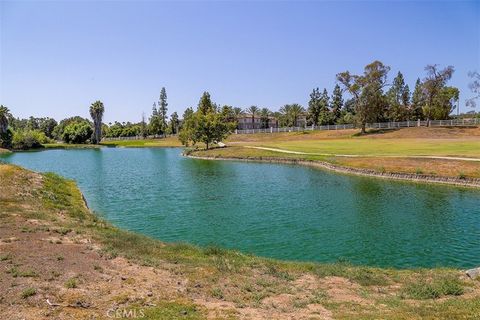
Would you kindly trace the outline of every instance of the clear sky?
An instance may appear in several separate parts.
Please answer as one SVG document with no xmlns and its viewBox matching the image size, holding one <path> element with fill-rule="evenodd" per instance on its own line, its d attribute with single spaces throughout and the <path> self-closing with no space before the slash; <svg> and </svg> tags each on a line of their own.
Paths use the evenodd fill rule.
<svg viewBox="0 0 480 320">
<path fill-rule="evenodd" d="M 296 102 L 306 106 L 313 87 L 325 87 L 331 92 L 335 84 L 335 75 L 342 71 L 361 72 L 365 64 L 377 59 L 392 67 L 390 79 L 401 70 L 412 90 L 416 77 L 423 77 L 426 64 L 454 65 L 456 70 L 451 84 L 461 89 L 461 110 L 465 110 L 464 101 L 469 95 L 467 72 L 480 69 L 480 1 L 394 2 L 273 2 L 217 2 L 57 1 L 48 2 L 32 1 L 8 2 L 0 1 L 1 56 L 0 61 L 0 103 L 9 107 L 15 116 L 51 116 L 58 120 L 68 116 L 79 115 L 87 117 L 89 104 L 98 99 L 104 102 L 106 109 L 104 121 L 139 121 L 143 112 L 149 116 L 153 102 L 158 100 L 161 87 L 166 86 L 170 112 L 177 111 L 181 115 L 187 106 L 196 106 L 203 91 L 208 90 L 216 103 L 244 107 L 252 105 L 277 109 L 284 104 Z"/>
</svg>

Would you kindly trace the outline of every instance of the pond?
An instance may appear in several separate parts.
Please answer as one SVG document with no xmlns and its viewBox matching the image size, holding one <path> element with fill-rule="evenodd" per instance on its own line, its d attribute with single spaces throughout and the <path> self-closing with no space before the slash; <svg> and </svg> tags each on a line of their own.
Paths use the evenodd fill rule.
<svg viewBox="0 0 480 320">
<path fill-rule="evenodd" d="M 3 161 L 17 164 L 41 172 L 49 171 L 76 180 L 92 209 L 117 226 L 170 242 L 186 242 L 203 246 L 216 245 L 258 255 L 282 259 L 325 262 L 344 260 L 357 264 L 376 266 L 409 267 L 451 266 L 465 268 L 480 265 L 480 190 L 401 182 L 337 174 L 317 169 L 290 165 L 199 160 L 182 157 L 180 148 L 103 148 L 101 149 L 57 150 L 17 153 L 1 156 Z"/>
</svg>

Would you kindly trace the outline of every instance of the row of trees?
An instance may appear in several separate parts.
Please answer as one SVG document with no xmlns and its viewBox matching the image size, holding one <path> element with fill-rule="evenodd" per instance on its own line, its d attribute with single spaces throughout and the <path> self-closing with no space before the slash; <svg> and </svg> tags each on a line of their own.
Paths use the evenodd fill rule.
<svg viewBox="0 0 480 320">
<path fill-rule="evenodd" d="M 58 123 L 53 118 L 37 118 L 31 117 L 27 119 L 21 119 L 15 118 L 7 107 L 0 106 L 0 147 L 19 149 L 28 149 L 40 147 L 46 143 L 54 142 L 54 140 L 62 140 L 68 143 L 84 143 L 88 141 L 92 143 L 99 143 L 102 138 L 102 120 L 104 111 L 104 107 L 102 101 L 96 101 L 91 105 L 89 109 L 93 122 L 78 116 L 64 119 Z"/>
<path fill-rule="evenodd" d="M 180 139 L 187 145 L 203 142 L 208 146 L 215 141 L 220 141 L 231 131 L 238 126 L 238 119 L 248 114 L 254 124 L 259 116 L 262 129 L 272 125 L 287 126 L 297 126 L 299 117 L 306 118 L 306 125 L 342 124 L 355 122 L 361 126 L 364 133 L 367 122 L 447 119 L 455 108 L 459 98 L 459 89 L 447 85 L 454 72 L 454 67 L 439 68 L 436 64 L 425 67 L 426 75 L 422 80 L 417 79 L 412 93 L 402 73 L 398 72 L 391 84 L 387 81 L 390 68 L 378 60 L 366 65 L 362 74 L 355 74 L 345 71 L 336 75 L 337 82 L 330 96 L 327 89 L 314 88 L 311 93 L 307 109 L 296 103 L 285 105 L 275 112 L 268 109 L 251 106 L 244 110 L 227 105 L 220 107 L 211 101 L 210 94 L 206 91 L 202 96 L 195 112 L 192 107 L 185 110 L 182 124 L 176 112 L 172 113 L 169 120 L 167 115 L 168 109 L 167 94 L 165 88 L 161 89 L 158 103 L 154 103 L 151 116 L 147 124 L 143 115 L 140 123 L 116 123 L 107 125 L 102 122 L 105 107 L 101 101 L 93 102 L 89 110 L 92 121 L 78 116 L 64 119 L 58 123 L 53 118 L 34 118 L 22 119 L 14 118 L 6 107 L 0 106 L 0 146 L 26 148 L 55 140 L 62 140 L 68 143 L 99 143 L 103 137 L 143 136 L 152 135 L 162 136 L 179 133 Z M 474 96 L 466 102 L 474 108 L 476 99 L 480 98 L 480 74 L 476 72 L 468 74 L 474 79 L 470 86 Z M 349 98 L 344 100 L 343 93 L 348 93 Z"/>
<path fill-rule="evenodd" d="M 352 97 L 354 106 L 355 119 L 361 126 L 363 133 L 367 122 L 388 121 L 398 121 L 422 119 L 426 120 L 439 119 L 448 119 L 449 115 L 455 108 L 459 98 L 459 90 L 454 87 L 447 86 L 447 82 L 451 79 L 455 69 L 451 66 L 441 69 L 436 65 L 429 65 L 425 68 L 427 75 L 423 80 L 417 79 L 414 91 L 411 96 L 408 85 L 406 85 L 402 73 L 398 73 L 388 91 L 384 91 L 388 85 L 387 78 L 390 68 L 379 61 L 375 61 L 365 66 L 363 74 L 355 75 L 347 71 L 337 74 L 337 80 Z"/>
</svg>

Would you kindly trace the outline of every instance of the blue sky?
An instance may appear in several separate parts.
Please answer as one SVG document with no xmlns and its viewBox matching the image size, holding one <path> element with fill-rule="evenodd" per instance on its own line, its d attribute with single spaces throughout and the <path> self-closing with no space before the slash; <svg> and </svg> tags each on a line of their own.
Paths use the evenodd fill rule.
<svg viewBox="0 0 480 320">
<path fill-rule="evenodd" d="M 104 102 L 106 109 L 104 121 L 139 121 L 143 112 L 148 116 L 162 86 L 166 86 L 170 112 L 177 111 L 180 115 L 186 107 L 196 106 L 203 91 L 208 90 L 216 103 L 244 107 L 255 105 L 275 110 L 284 104 L 296 102 L 306 106 L 313 87 L 334 89 L 336 73 L 346 70 L 359 73 L 368 62 L 378 59 L 391 67 L 390 80 L 400 69 L 412 88 L 417 77 L 424 77 L 424 68 L 426 64 L 454 65 L 456 71 L 450 84 L 461 89 L 461 110 L 466 110 L 464 100 L 470 96 L 467 73 L 471 70 L 480 70 L 480 1 L 397 2 L 271 2 L 158 2 L 34 1 L 4 2 L 0 3 L 0 102 L 10 108 L 16 116 L 52 116 L 58 120 L 68 116 L 79 115 L 87 117 L 89 104 L 98 99 Z"/>
</svg>

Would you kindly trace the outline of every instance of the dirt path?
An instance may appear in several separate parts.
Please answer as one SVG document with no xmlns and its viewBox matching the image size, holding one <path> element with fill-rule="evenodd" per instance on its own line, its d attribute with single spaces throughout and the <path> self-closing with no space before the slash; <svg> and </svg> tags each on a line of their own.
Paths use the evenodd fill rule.
<svg viewBox="0 0 480 320">
<path fill-rule="evenodd" d="M 404 158 L 427 159 L 452 160 L 461 161 L 471 161 L 480 162 L 480 158 L 455 157 L 445 156 L 423 156 L 419 155 L 409 156 L 385 155 L 366 155 L 344 154 L 338 154 L 318 153 L 314 153 L 295 151 L 288 150 L 276 148 L 263 147 L 251 146 L 245 146 L 245 148 L 257 149 L 289 154 L 308 155 L 328 156 L 343 157 L 349 157 L 356 158 L 360 157 L 381 158 Z"/>
</svg>

